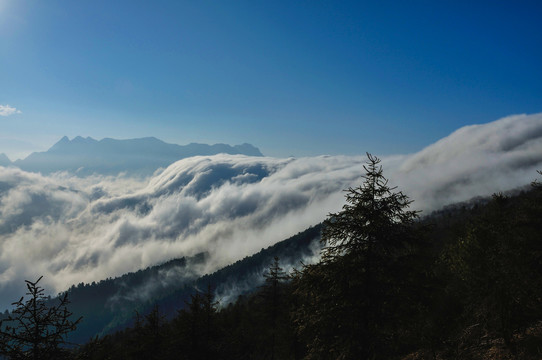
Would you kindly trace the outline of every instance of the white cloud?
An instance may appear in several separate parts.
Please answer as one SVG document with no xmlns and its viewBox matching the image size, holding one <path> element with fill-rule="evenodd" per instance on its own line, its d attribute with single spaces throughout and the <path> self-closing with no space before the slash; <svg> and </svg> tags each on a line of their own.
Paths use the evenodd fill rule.
<svg viewBox="0 0 542 360">
<path fill-rule="evenodd" d="M 0 116 L 2 116 L 6 117 L 14 114 L 18 114 L 23 113 L 19 110 L 18 110 L 15 108 L 8 105 L 0 105 Z"/>
<path fill-rule="evenodd" d="M 484 125 L 475 125 L 464 127 L 406 159 L 396 170 L 392 169 L 391 178 L 403 187 L 410 196 L 418 202 L 417 206 L 426 209 L 435 209 L 445 204 L 466 200 L 475 195 L 489 195 L 495 192 L 504 191 L 529 183 L 536 175 L 536 170 L 542 168 L 542 114 L 510 116 Z"/>
<path fill-rule="evenodd" d="M 53 293 L 63 290 L 75 283 L 95 281 L 133 271 L 178 257 L 209 250 L 210 260 L 201 272 L 211 271 L 275 243 L 323 220 L 329 212 L 339 211 L 344 202 L 343 189 L 360 184 L 366 156 L 329 156 L 284 159 L 223 155 L 191 157 L 177 162 L 146 182 L 122 177 L 100 177 L 79 178 L 66 174 L 55 174 L 47 177 L 11 168 L 0 168 L 0 306 L 6 306 L 23 292 L 24 279 L 33 279 L 44 274 L 45 287 Z M 535 169 L 542 169 L 542 114 L 509 117 L 489 124 L 463 128 L 416 154 L 383 158 L 384 174 L 413 200 L 416 208 L 428 212 L 446 204 L 509 189 L 527 184 L 537 176 Z"/>
</svg>

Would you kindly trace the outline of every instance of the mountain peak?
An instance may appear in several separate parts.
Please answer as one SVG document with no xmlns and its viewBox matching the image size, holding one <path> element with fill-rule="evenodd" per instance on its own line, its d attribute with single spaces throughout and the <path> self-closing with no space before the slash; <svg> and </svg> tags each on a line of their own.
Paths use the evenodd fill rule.
<svg viewBox="0 0 542 360">
<path fill-rule="evenodd" d="M 244 143 L 240 145 L 235 145 L 234 148 L 238 150 L 241 153 L 252 156 L 263 156 L 263 155 L 258 148 L 248 143 Z"/>
<path fill-rule="evenodd" d="M 63 136 L 60 140 L 53 145 L 48 151 L 56 151 L 60 150 L 70 143 L 70 141 L 68 137 L 67 136 Z"/>
<path fill-rule="evenodd" d="M 82 138 L 84 137 L 78 136 L 71 141 L 73 143 L 93 143 L 97 142 L 96 140 L 90 137 Z"/>
<path fill-rule="evenodd" d="M 0 166 L 7 166 L 12 164 L 11 160 L 8 158 L 6 154 L 2 153 L 0 153 Z"/>
</svg>

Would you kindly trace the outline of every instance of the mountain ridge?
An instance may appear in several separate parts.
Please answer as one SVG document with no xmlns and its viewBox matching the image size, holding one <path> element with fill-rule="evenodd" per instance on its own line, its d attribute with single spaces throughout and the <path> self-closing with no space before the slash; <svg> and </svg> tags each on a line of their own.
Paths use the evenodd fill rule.
<svg viewBox="0 0 542 360">
<path fill-rule="evenodd" d="M 88 137 L 77 136 L 71 140 L 65 135 L 46 151 L 32 153 L 24 159 L 20 159 L 6 164 L 12 164 L 26 171 L 37 172 L 47 174 L 60 171 L 72 172 L 80 176 L 96 174 L 111 175 L 117 175 L 121 173 L 148 176 L 158 169 L 166 167 L 178 160 L 192 156 L 205 155 L 215 155 L 221 153 L 234 155 L 263 156 L 258 148 L 247 143 L 232 146 L 227 144 L 219 143 L 211 145 L 198 143 L 190 143 L 186 145 L 171 144 L 154 137 L 148 137 L 129 139 L 121 139 L 105 138 L 98 140 Z M 0 165 L 5 160 L 0 157 Z"/>
</svg>

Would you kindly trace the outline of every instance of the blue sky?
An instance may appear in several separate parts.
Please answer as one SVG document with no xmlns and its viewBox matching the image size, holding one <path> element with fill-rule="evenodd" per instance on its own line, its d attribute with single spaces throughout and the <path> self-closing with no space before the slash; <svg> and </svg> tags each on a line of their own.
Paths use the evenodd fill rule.
<svg viewBox="0 0 542 360">
<path fill-rule="evenodd" d="M 35 150 L 45 150 L 64 135 L 124 138 L 154 136 L 169 142 L 183 144 L 191 142 L 253 143 L 270 156 L 375 153 L 379 155 L 415 152 L 464 125 L 489 122 L 511 114 L 542 112 L 542 2 L 536 1 L 231 1 L 142 1 L 0 0 L 0 116 L 0 143 L 0 150 L 14 159 Z"/>
</svg>

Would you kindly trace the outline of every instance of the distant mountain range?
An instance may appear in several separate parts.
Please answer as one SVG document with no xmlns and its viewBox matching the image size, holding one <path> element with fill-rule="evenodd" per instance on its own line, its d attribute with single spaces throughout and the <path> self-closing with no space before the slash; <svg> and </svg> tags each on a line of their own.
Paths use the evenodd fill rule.
<svg viewBox="0 0 542 360">
<path fill-rule="evenodd" d="M 169 144 L 153 137 L 122 140 L 107 138 L 98 141 L 90 137 L 85 138 L 78 136 L 71 140 L 65 136 L 46 152 L 34 152 L 24 159 L 11 162 L 5 154 L 0 154 L 0 166 L 12 165 L 21 168 L 22 170 L 47 174 L 59 171 L 71 172 L 81 176 L 94 174 L 115 175 L 121 173 L 126 173 L 132 175 L 150 175 L 159 168 L 164 168 L 181 159 L 193 156 L 204 155 L 213 155 L 221 153 L 254 156 L 263 156 L 259 149 L 248 143 L 233 146 L 221 143 L 212 145 L 193 143 L 186 145 Z"/>
</svg>

